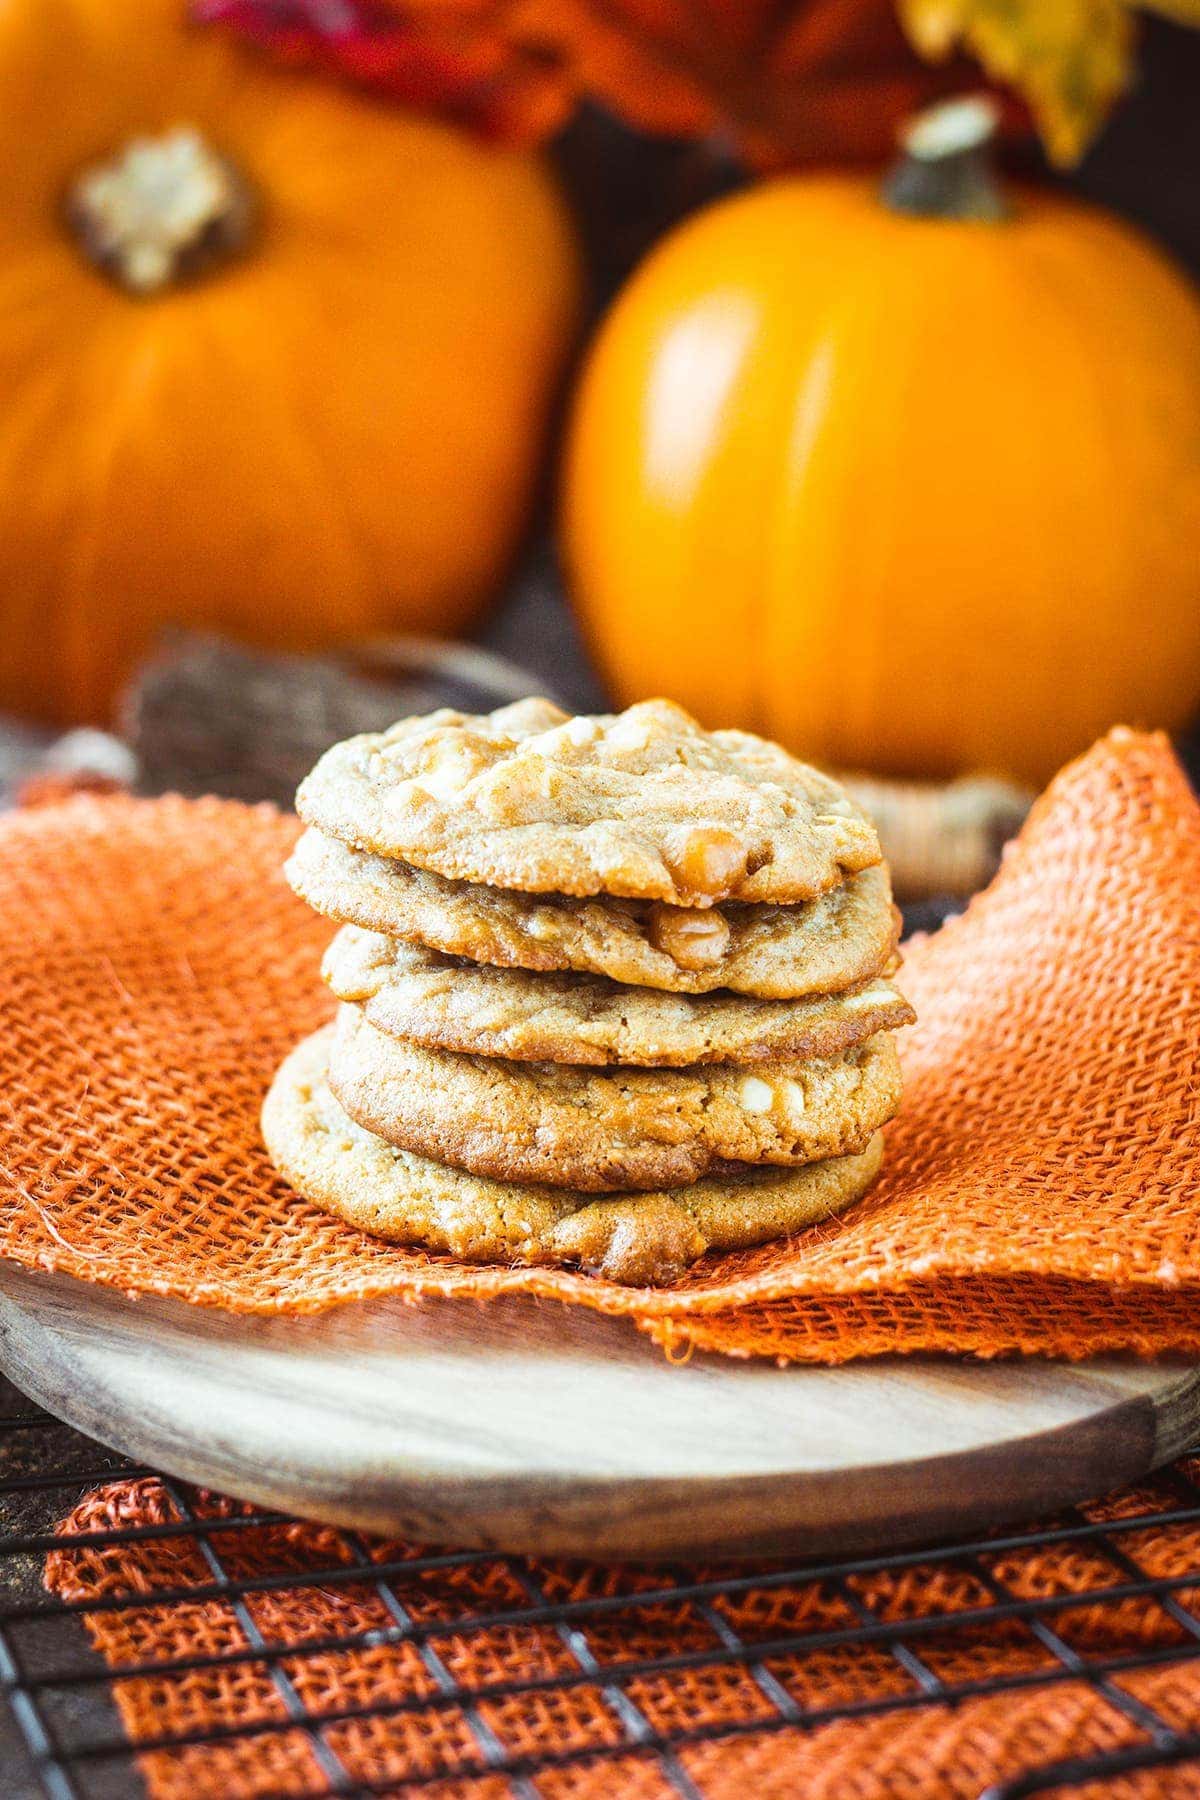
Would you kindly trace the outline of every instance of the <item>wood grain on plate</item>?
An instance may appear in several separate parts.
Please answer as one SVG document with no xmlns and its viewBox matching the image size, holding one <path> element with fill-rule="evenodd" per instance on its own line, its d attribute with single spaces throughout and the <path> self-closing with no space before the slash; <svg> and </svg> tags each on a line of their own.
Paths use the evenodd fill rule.
<svg viewBox="0 0 1200 1800">
<path fill-rule="evenodd" d="M 437 1544 L 620 1558 L 833 1553 L 892 1547 L 1047 1511 L 1141 1477 L 1200 1436 L 1200 1370 L 1180 1361 L 1151 1365 L 1108 1359 L 1081 1365 L 899 1357 L 828 1368 L 783 1368 L 701 1355 L 676 1366 L 623 1322 L 536 1300 L 357 1304 L 302 1319 L 257 1319 L 146 1299 L 0 1265 L 0 1364 L 26 1393 L 77 1428 L 166 1472 L 284 1511 Z"/>
</svg>

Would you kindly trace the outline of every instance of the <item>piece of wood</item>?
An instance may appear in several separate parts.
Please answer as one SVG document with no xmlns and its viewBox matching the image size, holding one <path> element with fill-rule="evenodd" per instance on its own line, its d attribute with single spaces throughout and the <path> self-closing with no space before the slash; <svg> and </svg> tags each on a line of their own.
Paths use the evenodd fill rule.
<svg viewBox="0 0 1200 1800">
<path fill-rule="evenodd" d="M 1180 1361 L 1148 1365 L 1112 1359 L 1077 1365 L 912 1357 L 813 1370 L 699 1355 L 677 1366 L 623 1322 L 552 1303 L 513 1298 L 477 1305 L 450 1302 L 354 1304 L 307 1318 L 254 1319 L 160 1300 L 132 1300 L 98 1287 L 0 1265 L 0 1364 L 24 1392 L 81 1431 L 172 1474 L 284 1511 L 432 1543 L 623 1559 L 840 1553 L 913 1543 L 1041 1513 L 1138 1478 L 1200 1438 L 1200 1369 Z"/>
</svg>

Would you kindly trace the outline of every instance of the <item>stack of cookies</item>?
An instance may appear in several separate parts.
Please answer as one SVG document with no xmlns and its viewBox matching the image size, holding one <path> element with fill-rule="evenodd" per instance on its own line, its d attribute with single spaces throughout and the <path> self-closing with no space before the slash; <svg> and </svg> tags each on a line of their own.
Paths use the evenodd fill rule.
<svg viewBox="0 0 1200 1800">
<path fill-rule="evenodd" d="M 300 787 L 297 808 L 308 825 L 286 870 L 295 892 L 343 926 L 327 952 L 322 974 L 341 1005 L 335 1022 L 299 1046 L 281 1067 L 264 1106 L 263 1129 L 274 1163 L 302 1195 L 372 1233 L 479 1261 L 575 1264 L 636 1285 L 670 1281 L 708 1248 L 738 1248 L 783 1236 L 845 1205 L 866 1189 L 882 1162 L 881 1128 L 900 1103 L 900 1071 L 892 1032 L 914 1016 L 888 978 L 896 964 L 897 918 L 875 829 L 835 782 L 761 739 L 738 731 L 706 732 L 678 706 L 651 700 L 615 716 L 571 717 L 546 700 L 528 700 L 482 717 L 443 710 L 334 746 Z"/>
</svg>

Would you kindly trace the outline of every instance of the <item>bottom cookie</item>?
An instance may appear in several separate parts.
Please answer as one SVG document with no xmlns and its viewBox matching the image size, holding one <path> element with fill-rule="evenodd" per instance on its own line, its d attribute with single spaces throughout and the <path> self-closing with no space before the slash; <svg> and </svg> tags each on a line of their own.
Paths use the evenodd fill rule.
<svg viewBox="0 0 1200 1800">
<path fill-rule="evenodd" d="M 847 1206 L 870 1186 L 882 1163 L 883 1139 L 878 1131 L 861 1153 L 790 1168 L 767 1166 L 699 1181 L 688 1187 L 595 1199 L 591 1194 L 480 1178 L 395 1147 L 350 1120 L 325 1081 L 333 1028 L 325 1028 L 303 1041 L 281 1065 L 261 1113 L 264 1138 L 274 1166 L 304 1198 L 374 1235 L 455 1255 L 467 1261 L 574 1264 L 628 1285 L 660 1285 L 672 1281 L 708 1249 L 740 1249 L 786 1236 Z"/>
</svg>

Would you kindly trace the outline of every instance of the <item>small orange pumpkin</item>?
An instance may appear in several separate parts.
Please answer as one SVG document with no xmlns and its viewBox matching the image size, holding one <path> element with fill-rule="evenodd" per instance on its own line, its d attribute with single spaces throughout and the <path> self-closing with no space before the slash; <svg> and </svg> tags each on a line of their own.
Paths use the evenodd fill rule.
<svg viewBox="0 0 1200 1800">
<path fill-rule="evenodd" d="M 0 706 L 65 719 L 100 718 L 131 662 L 165 620 L 209 627 L 294 650 L 395 627 L 450 633 L 468 624 L 503 572 L 528 517 L 550 410 L 578 316 L 579 276 L 570 226 L 553 179 L 536 158 L 480 146 L 451 129 L 267 64 L 217 32 L 186 27 L 181 0 L 16 0 L 0 9 Z"/>
<path fill-rule="evenodd" d="M 886 196 L 871 177 L 837 174 L 774 180 L 716 205 L 683 226 L 653 253 L 616 304 L 593 349 L 573 414 L 565 480 L 562 534 L 570 583 L 595 652 L 620 701 L 665 690 L 711 722 L 760 729 L 831 765 L 940 776 L 983 765 L 1038 781 L 1116 720 L 1177 727 L 1200 701 L 1200 303 L 1183 276 L 1126 224 L 1056 192 L 1020 190 L 1003 207 L 985 163 L 986 114 L 966 103 L 919 126 Z"/>
</svg>

